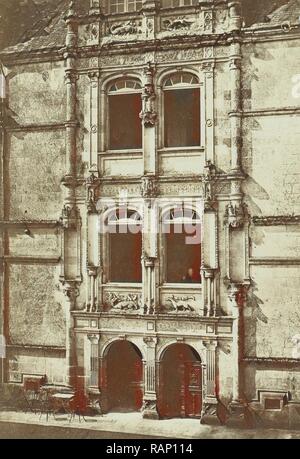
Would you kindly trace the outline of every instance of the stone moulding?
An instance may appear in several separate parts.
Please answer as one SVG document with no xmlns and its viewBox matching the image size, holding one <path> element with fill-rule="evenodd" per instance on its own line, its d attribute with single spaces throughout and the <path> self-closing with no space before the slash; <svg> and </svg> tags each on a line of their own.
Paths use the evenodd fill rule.
<svg viewBox="0 0 300 459">
<path fill-rule="evenodd" d="M 256 226 L 274 226 L 287 225 L 291 225 L 300 224 L 300 215 L 295 215 L 291 216 L 285 215 L 287 216 L 265 216 L 261 217 L 255 216 L 252 219 L 253 224 Z"/>
</svg>

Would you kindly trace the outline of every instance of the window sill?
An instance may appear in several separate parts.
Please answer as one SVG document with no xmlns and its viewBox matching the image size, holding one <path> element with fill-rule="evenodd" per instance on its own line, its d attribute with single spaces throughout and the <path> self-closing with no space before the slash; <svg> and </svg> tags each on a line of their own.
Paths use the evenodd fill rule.
<svg viewBox="0 0 300 459">
<path fill-rule="evenodd" d="M 119 282 L 110 282 L 103 284 L 100 286 L 105 287 L 123 288 L 140 288 L 142 287 L 142 283 L 137 283 Z"/>
<path fill-rule="evenodd" d="M 103 152 L 100 152 L 99 154 L 104 156 L 105 155 L 126 155 L 131 154 L 138 155 L 142 155 L 143 151 L 142 149 L 123 149 L 121 150 L 107 150 Z"/>
<path fill-rule="evenodd" d="M 165 147 L 161 149 L 158 150 L 158 153 L 173 153 L 171 152 L 178 153 L 183 153 L 192 151 L 195 152 L 203 152 L 205 151 L 205 147 L 201 146 L 189 146 L 191 147 L 185 146 L 187 147 Z"/>
<path fill-rule="evenodd" d="M 196 290 L 202 290 L 202 284 L 200 283 L 165 283 L 158 288 L 163 289 L 172 289 L 191 290 L 189 289 Z"/>
</svg>

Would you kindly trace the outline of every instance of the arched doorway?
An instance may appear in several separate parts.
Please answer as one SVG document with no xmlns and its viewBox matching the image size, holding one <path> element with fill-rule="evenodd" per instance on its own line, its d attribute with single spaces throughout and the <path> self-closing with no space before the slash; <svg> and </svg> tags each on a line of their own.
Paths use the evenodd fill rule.
<svg viewBox="0 0 300 459">
<path fill-rule="evenodd" d="M 202 405 L 202 373 L 201 360 L 197 352 L 191 346 L 181 343 L 176 343 L 168 347 L 163 354 L 160 366 L 160 379 L 158 399 L 159 401 L 158 405 L 160 416 L 164 418 L 183 417 L 200 417 Z"/>
<path fill-rule="evenodd" d="M 141 408 L 143 399 L 143 367 L 142 356 L 138 348 L 130 342 L 124 340 L 120 340 L 111 344 L 105 357 L 106 381 L 105 388 L 107 403 L 107 411 L 113 411 L 124 412 L 137 411 Z"/>
</svg>

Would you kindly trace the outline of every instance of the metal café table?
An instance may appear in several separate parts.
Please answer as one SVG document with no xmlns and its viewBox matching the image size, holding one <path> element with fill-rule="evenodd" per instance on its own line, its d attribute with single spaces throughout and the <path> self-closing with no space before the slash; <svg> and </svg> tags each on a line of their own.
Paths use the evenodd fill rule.
<svg viewBox="0 0 300 459">
<path fill-rule="evenodd" d="M 73 393 L 53 393 L 51 397 L 54 404 L 54 410 L 53 412 L 54 416 L 62 411 L 68 415 L 72 416 L 73 413 L 71 408 L 70 403 L 74 398 L 75 394 Z"/>
</svg>

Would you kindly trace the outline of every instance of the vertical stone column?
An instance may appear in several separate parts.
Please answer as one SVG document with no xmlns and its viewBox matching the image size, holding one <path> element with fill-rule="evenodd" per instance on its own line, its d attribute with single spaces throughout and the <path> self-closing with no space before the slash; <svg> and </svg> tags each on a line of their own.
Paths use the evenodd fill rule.
<svg viewBox="0 0 300 459">
<path fill-rule="evenodd" d="M 76 58 L 78 25 L 76 12 L 74 8 L 74 2 L 71 2 L 68 10 L 65 16 L 65 20 L 67 29 L 66 40 L 66 51 L 64 55 L 65 63 L 66 107 L 65 138 L 66 164 L 66 171 L 62 183 L 66 191 L 61 219 L 60 219 L 62 231 L 62 260 L 60 281 L 62 282 L 67 300 L 66 315 L 66 378 L 67 384 L 72 385 L 75 389 L 77 385 L 77 372 L 76 349 L 74 330 L 74 321 L 72 313 L 76 308 L 76 299 L 79 294 L 79 285 L 81 281 L 81 265 L 80 246 L 81 240 L 80 236 L 81 222 L 80 214 L 76 204 L 77 170 L 77 153 L 76 138 L 78 126 L 76 101 L 77 85 Z"/>
<path fill-rule="evenodd" d="M 97 164 L 90 169 L 90 174 L 86 181 L 86 189 L 87 193 L 86 197 L 87 211 L 87 252 L 86 256 L 87 268 L 87 288 L 86 310 L 89 312 L 93 312 L 98 311 L 99 307 L 98 288 L 98 278 L 102 273 L 100 267 L 100 250 L 99 243 L 100 239 L 99 230 L 99 217 L 97 207 L 97 201 L 99 197 L 99 190 L 100 182 L 99 173 L 97 169 Z"/>
<path fill-rule="evenodd" d="M 228 292 L 229 305 L 232 312 L 233 323 L 232 363 L 233 389 L 233 396 L 232 401 L 229 406 L 230 413 L 226 424 L 231 427 L 246 427 L 245 414 L 247 409 L 243 399 L 242 376 L 243 343 L 244 337 L 242 333 L 243 327 L 243 308 L 246 298 L 247 286 L 237 283 L 229 283 Z"/>
<path fill-rule="evenodd" d="M 201 415 L 201 424 L 219 424 L 220 422 L 218 415 L 218 404 L 219 404 L 216 391 L 217 363 L 216 354 L 217 356 L 217 349 L 218 343 L 214 340 L 207 340 L 202 342 L 206 349 L 206 361 L 203 367 L 203 403 Z"/>
<path fill-rule="evenodd" d="M 201 142 L 205 147 L 205 156 L 206 162 L 211 162 L 209 163 L 214 164 L 215 160 L 214 143 L 214 123 L 215 125 L 214 116 L 214 75 L 215 61 L 213 58 L 209 58 L 202 63 L 201 67 L 204 74 L 205 90 L 205 113 L 203 113 L 205 121 L 205 129 L 201 131 L 201 136 L 205 138 Z M 213 47 L 211 51 L 213 54 Z"/>
<path fill-rule="evenodd" d="M 157 405 L 156 382 L 156 351 L 157 337 L 144 337 L 144 342 L 146 346 L 146 359 L 144 371 L 144 394 L 142 412 L 144 418 L 151 419 L 158 419 Z"/>
<path fill-rule="evenodd" d="M 142 304 L 144 307 L 144 313 L 148 314 L 152 314 L 156 313 L 157 297 L 156 281 L 157 273 L 156 267 L 157 263 L 157 247 L 158 239 L 157 216 L 157 204 L 155 198 L 157 195 L 157 188 L 155 176 L 151 175 L 142 177 L 141 190 L 141 194 L 144 200 L 143 213 L 143 246 L 142 265 L 143 279 Z"/>
<path fill-rule="evenodd" d="M 218 264 L 218 240 L 217 236 L 218 232 L 217 213 L 215 207 L 216 206 L 214 194 L 215 173 L 216 175 L 215 167 L 210 161 L 206 161 L 204 172 L 202 179 L 202 183 L 204 206 L 202 230 L 205 244 L 203 244 L 201 265 L 202 283 L 202 294 L 203 302 L 202 307 L 204 316 L 215 316 L 217 312 L 217 288 L 216 288 Z"/>
<path fill-rule="evenodd" d="M 65 282 L 63 290 L 67 300 L 66 323 L 66 384 L 72 387 L 76 388 L 77 384 L 77 370 L 76 347 L 75 338 L 74 323 L 74 319 L 72 313 L 76 308 L 76 298 L 78 297 L 79 293 L 78 287 L 76 282 Z"/>
<path fill-rule="evenodd" d="M 88 339 L 90 343 L 89 363 L 88 372 L 89 372 L 88 379 L 88 387 L 90 388 L 99 390 L 99 343 L 100 335 L 98 334 L 91 334 L 93 335 L 88 335 Z"/>
<path fill-rule="evenodd" d="M 155 93 L 153 80 L 155 71 L 154 66 L 150 63 L 144 68 L 144 84 L 142 94 L 142 110 L 140 114 L 144 129 L 143 130 L 143 147 L 144 169 L 144 175 L 155 175 L 157 167 L 156 162 L 156 127 L 157 115 L 155 107 L 156 94 Z"/>
<path fill-rule="evenodd" d="M 231 171 L 235 173 L 240 173 L 241 163 L 242 131 L 241 96 L 241 46 L 239 37 L 234 37 L 231 41 L 230 56 L 229 67 L 230 71 L 231 101 L 231 111 L 229 115 L 231 124 Z"/>
</svg>

